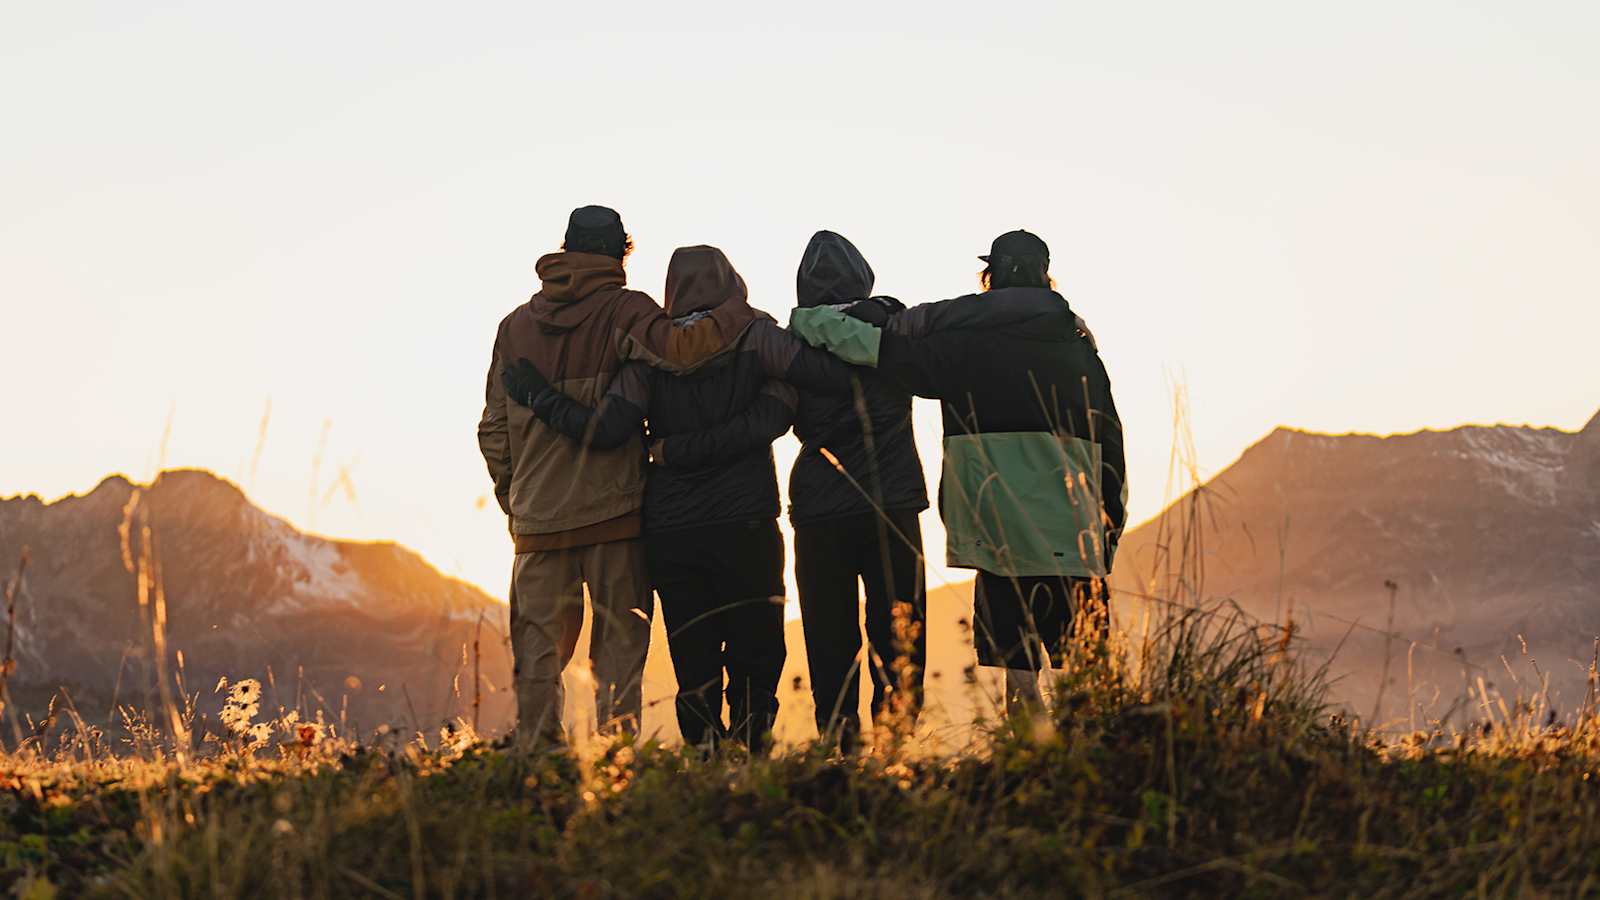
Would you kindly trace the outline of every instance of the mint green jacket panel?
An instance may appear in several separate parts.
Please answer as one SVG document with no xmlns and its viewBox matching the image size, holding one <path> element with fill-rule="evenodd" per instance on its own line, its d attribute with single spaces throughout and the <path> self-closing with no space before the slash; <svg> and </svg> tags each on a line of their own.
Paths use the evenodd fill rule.
<svg viewBox="0 0 1600 900">
<path fill-rule="evenodd" d="M 978 569 L 1000 575 L 1029 576 L 1105 577 L 1106 573 L 1105 522 L 1101 494 L 1101 447 L 1081 438 L 1047 432 L 1010 432 L 946 436 L 939 507 L 947 530 L 947 561 L 950 566 Z"/>
<path fill-rule="evenodd" d="M 790 330 L 813 346 L 827 351 L 846 362 L 859 366 L 877 367 L 882 335 L 877 327 L 848 315 L 837 309 L 821 306 L 795 309 L 791 314 Z"/>
</svg>

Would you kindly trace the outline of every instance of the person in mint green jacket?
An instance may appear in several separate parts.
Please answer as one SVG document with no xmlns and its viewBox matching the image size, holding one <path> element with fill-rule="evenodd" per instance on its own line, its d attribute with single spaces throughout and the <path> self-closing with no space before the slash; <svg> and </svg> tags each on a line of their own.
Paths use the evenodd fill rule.
<svg viewBox="0 0 1600 900">
<path fill-rule="evenodd" d="M 1105 586 L 1125 522 L 1127 497 L 1122 432 L 1107 373 L 1086 327 L 1051 285 L 1048 246 L 1032 233 L 1017 230 L 997 237 L 985 261 L 981 293 L 912 307 L 878 328 L 825 306 L 794 310 L 791 331 L 853 364 L 868 366 L 913 394 L 942 401 L 944 454 L 939 506 L 948 534 L 948 564 L 978 570 L 975 592 L 976 645 L 980 665 L 1006 668 L 1007 702 L 1039 703 L 1037 673 L 1049 665 L 1062 666 L 1068 637 L 1085 624 L 1103 637 L 1109 628 Z"/>
</svg>

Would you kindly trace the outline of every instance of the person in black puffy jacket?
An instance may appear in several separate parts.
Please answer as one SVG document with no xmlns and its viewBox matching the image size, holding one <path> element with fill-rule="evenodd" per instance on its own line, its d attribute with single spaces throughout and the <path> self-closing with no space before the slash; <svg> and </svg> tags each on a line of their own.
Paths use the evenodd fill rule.
<svg viewBox="0 0 1600 900">
<path fill-rule="evenodd" d="M 530 362 L 520 359 L 504 375 L 508 395 L 531 408 L 543 425 L 594 448 L 621 446 L 648 424 L 649 466 L 643 505 L 646 562 L 660 599 L 678 684 L 677 716 L 686 743 L 702 747 L 731 737 L 759 753 L 767 746 L 778 709 L 777 688 L 786 654 L 783 629 L 783 541 L 776 522 L 780 507 L 771 443 L 791 427 L 797 403 L 791 383 L 811 390 L 847 394 L 852 384 L 851 368 L 828 354 L 812 348 L 748 305 L 746 285 L 719 249 L 699 245 L 675 250 L 667 274 L 665 306 L 675 326 L 686 329 L 714 310 L 737 304 L 746 323 L 718 353 L 679 377 L 636 363 L 622 368 L 596 410 L 552 388 Z M 724 669 L 730 722 L 721 719 Z"/>
<path fill-rule="evenodd" d="M 1066 666 L 1075 638 L 1095 653 L 1102 653 L 1109 634 L 1109 602 L 1105 590 L 1127 514 L 1128 499 L 1122 429 L 1107 372 L 1089 330 L 1064 297 L 1054 290 L 1048 245 L 1036 235 L 1020 229 L 998 236 L 985 256 L 980 293 L 914 306 L 877 328 L 825 306 L 795 311 L 789 331 L 854 363 L 873 367 L 875 374 L 909 392 L 942 402 L 944 463 L 939 495 L 950 566 L 975 569 L 975 640 L 979 666 L 1004 668 L 1006 706 L 1040 707 L 1039 671 Z"/>
<path fill-rule="evenodd" d="M 860 732 L 858 705 L 861 668 L 866 667 L 872 682 L 871 712 L 876 720 L 893 705 L 902 714 L 901 723 L 912 725 L 920 709 L 926 653 L 925 616 L 925 574 L 918 514 L 930 505 L 914 435 L 911 394 L 865 370 L 858 370 L 850 395 L 800 390 L 794 429 L 803 445 L 790 479 L 790 518 L 794 527 L 797 579 L 818 730 L 850 751 Z M 843 236 L 824 230 L 811 237 L 797 272 L 797 309 L 829 306 L 880 326 L 906 308 L 892 297 L 872 296 L 875 274 L 854 245 Z M 868 653 L 862 658 L 859 582 L 865 586 Z"/>
</svg>

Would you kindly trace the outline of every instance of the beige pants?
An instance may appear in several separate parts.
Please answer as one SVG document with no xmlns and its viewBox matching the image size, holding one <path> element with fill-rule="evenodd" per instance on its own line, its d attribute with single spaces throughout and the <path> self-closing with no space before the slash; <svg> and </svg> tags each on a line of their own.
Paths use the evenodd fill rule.
<svg viewBox="0 0 1600 900">
<path fill-rule="evenodd" d="M 511 633 L 518 711 L 518 730 L 523 739 L 564 739 L 561 720 L 564 698 L 560 676 L 573 655 L 583 620 L 583 588 L 587 584 L 593 615 L 590 654 L 596 689 L 596 721 L 604 728 L 637 729 L 641 712 L 641 685 L 654 605 L 641 541 L 635 539 L 561 550 L 526 553 L 515 556 L 511 603 Z"/>
</svg>

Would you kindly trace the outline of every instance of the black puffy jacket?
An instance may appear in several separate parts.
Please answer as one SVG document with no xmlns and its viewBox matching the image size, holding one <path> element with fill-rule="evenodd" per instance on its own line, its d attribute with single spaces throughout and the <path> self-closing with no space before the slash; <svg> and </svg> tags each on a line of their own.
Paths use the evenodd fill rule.
<svg viewBox="0 0 1600 900">
<path fill-rule="evenodd" d="M 930 505 L 913 431 L 911 394 L 865 370 L 860 370 L 848 396 L 801 389 L 793 428 L 804 445 L 790 476 L 790 519 L 797 527 L 874 510 L 921 511 Z M 818 231 L 810 240 L 797 272 L 797 308 L 832 306 L 879 324 L 906 308 L 895 298 L 870 296 L 875 279 L 872 269 L 849 240 L 831 231 Z M 833 455 L 848 477 L 822 454 L 823 448 Z"/>
<path fill-rule="evenodd" d="M 534 398 L 533 412 L 550 426 L 576 440 L 601 449 L 622 445 L 648 422 L 648 437 L 654 459 L 647 472 L 643 511 L 645 532 L 655 533 L 729 522 L 778 517 L 780 506 L 771 442 L 788 430 L 795 417 L 796 395 L 790 384 L 846 396 L 854 378 L 851 367 L 795 338 L 764 314 L 754 312 L 749 323 L 708 362 L 683 375 L 671 375 L 637 362 L 622 368 L 596 411 L 549 387 Z M 677 249 L 669 265 L 665 300 L 675 325 L 686 326 L 723 304 L 747 304 L 746 286 L 721 251 L 707 246 Z"/>
<path fill-rule="evenodd" d="M 942 402 L 945 444 L 939 504 L 947 533 L 947 564 L 1010 576 L 1104 577 L 1109 573 L 1126 516 L 1127 492 L 1122 432 L 1107 373 L 1093 343 L 1065 299 L 1049 288 L 1010 287 L 912 307 L 879 329 L 828 308 L 804 310 L 791 317 L 791 331 L 875 370 L 907 391 Z"/>
</svg>

